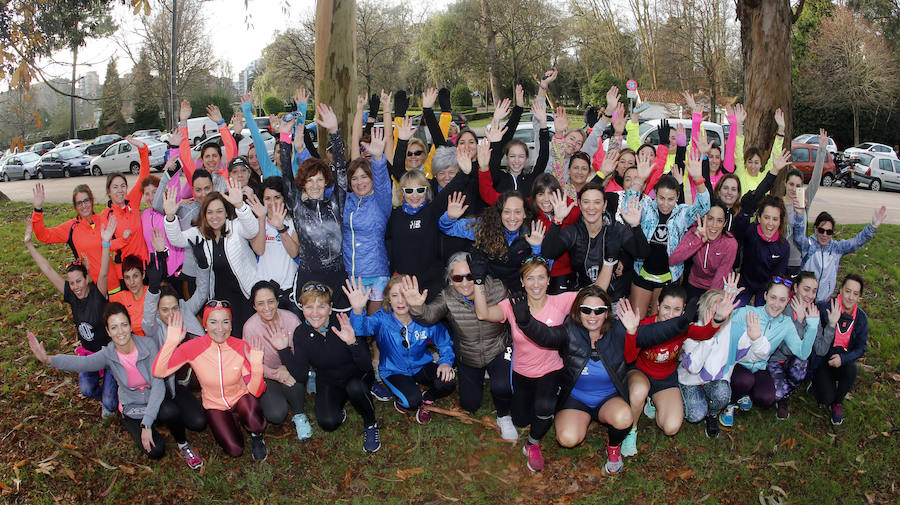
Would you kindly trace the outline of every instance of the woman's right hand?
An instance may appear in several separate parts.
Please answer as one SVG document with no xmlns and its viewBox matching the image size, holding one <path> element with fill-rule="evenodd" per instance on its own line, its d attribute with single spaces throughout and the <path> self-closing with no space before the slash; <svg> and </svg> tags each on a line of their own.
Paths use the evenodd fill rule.
<svg viewBox="0 0 900 505">
<path fill-rule="evenodd" d="M 758 340 L 762 335 L 759 315 L 751 310 L 747 312 L 746 318 L 747 330 L 746 330 L 749 337 L 752 341 Z"/>
<path fill-rule="evenodd" d="M 575 202 L 567 203 L 567 199 L 561 190 L 557 190 L 550 194 L 550 201 L 553 208 L 554 215 L 553 216 L 554 221 L 561 224 L 568 216 L 575 206 Z"/>
<path fill-rule="evenodd" d="M 350 304 L 354 312 L 358 314 L 365 314 L 365 309 L 371 292 L 371 288 L 365 288 L 360 277 L 355 279 L 351 277 L 345 281 L 345 286 L 341 287 L 347 297 Z"/>
<path fill-rule="evenodd" d="M 265 325 L 265 332 L 264 336 L 269 343 L 277 350 L 281 350 L 287 348 L 290 344 L 290 337 L 285 330 L 274 322 L 271 322 Z"/>
<path fill-rule="evenodd" d="M 165 195 L 163 205 L 165 215 L 167 219 L 174 218 L 178 209 L 178 198 L 177 200 L 178 190 L 174 187 L 168 187 L 165 192 Z"/>
<path fill-rule="evenodd" d="M 110 215 L 110 216 L 105 226 L 101 226 L 101 230 L 100 235 L 103 242 L 110 242 L 110 241 L 115 233 L 117 222 L 115 215 Z"/>
<path fill-rule="evenodd" d="M 42 343 L 38 341 L 34 333 L 29 330 L 26 333 L 26 335 L 30 349 L 39 362 L 45 365 L 50 365 L 50 359 L 46 352 Z"/>
<path fill-rule="evenodd" d="M 477 159 L 480 171 L 486 171 L 490 170 L 490 161 L 491 153 L 490 142 L 487 138 L 483 138 L 478 142 L 477 151 Z"/>
<path fill-rule="evenodd" d="M 456 220 L 463 216 L 468 207 L 465 203 L 465 194 L 461 192 L 455 192 L 449 196 L 448 201 L 447 211 L 448 218 Z"/>
<path fill-rule="evenodd" d="M 175 331 L 179 336 L 179 342 L 183 340 L 186 335 L 186 329 L 184 326 L 184 318 L 183 314 L 179 311 L 174 311 L 170 317 L 168 324 L 168 334 L 171 335 L 176 334 Z"/>
<path fill-rule="evenodd" d="M 33 189 L 33 207 L 36 209 L 41 209 L 43 204 L 45 200 L 45 192 L 44 187 L 42 183 L 36 183 Z"/>
<path fill-rule="evenodd" d="M 627 298 L 621 298 L 616 306 L 616 315 L 629 334 L 633 334 L 637 331 L 640 320 L 639 315 L 635 309 L 631 305 Z"/>
<path fill-rule="evenodd" d="M 198 268 L 203 269 L 209 268 L 209 262 L 204 247 L 205 241 L 199 234 L 194 242 L 188 240 L 188 243 L 196 260 Z"/>
<path fill-rule="evenodd" d="M 429 87 L 422 94 L 422 108 L 432 108 L 438 96 L 438 89 Z"/>
<path fill-rule="evenodd" d="M 412 307 L 422 307 L 425 303 L 427 297 L 428 289 L 420 292 L 417 277 L 413 276 L 404 275 L 401 282 L 401 291 L 409 306 Z"/>
<path fill-rule="evenodd" d="M 276 380 L 287 387 L 293 387 L 296 383 L 296 381 L 284 365 L 282 365 L 278 368 L 277 368 L 275 373 L 276 375 L 275 380 Z"/>
<path fill-rule="evenodd" d="M 837 298 L 833 298 L 830 304 L 830 307 L 827 312 L 828 318 L 828 324 L 833 327 L 837 327 L 842 312 L 842 308 L 840 302 L 838 302 Z"/>
<path fill-rule="evenodd" d="M 404 140 L 408 141 L 413 135 L 417 131 L 417 127 L 412 125 L 412 121 L 404 118 L 401 123 L 397 128 L 397 136 L 398 140 Z"/>
</svg>

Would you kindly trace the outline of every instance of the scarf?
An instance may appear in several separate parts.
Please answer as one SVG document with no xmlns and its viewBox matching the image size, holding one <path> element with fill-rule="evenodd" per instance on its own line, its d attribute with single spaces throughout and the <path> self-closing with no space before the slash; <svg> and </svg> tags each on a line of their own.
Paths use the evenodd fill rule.
<svg viewBox="0 0 900 505">
<path fill-rule="evenodd" d="M 835 330 L 834 347 L 841 347 L 847 350 L 857 314 L 858 305 L 854 305 L 850 315 L 851 319 L 845 330 L 841 330 L 842 325 L 839 321 Z M 837 300 L 842 310 L 844 306 L 843 304 L 841 295 L 838 295 Z"/>
<path fill-rule="evenodd" d="M 766 238 L 763 233 L 761 225 L 757 224 L 757 231 L 760 238 L 766 242 L 775 242 L 779 240 L 780 233 L 777 229 L 771 238 Z"/>
<path fill-rule="evenodd" d="M 424 207 L 428 200 L 423 200 L 423 202 L 419 207 L 414 207 L 408 203 L 404 200 L 402 203 L 402 208 L 405 213 L 409 215 L 415 215 Z"/>
</svg>

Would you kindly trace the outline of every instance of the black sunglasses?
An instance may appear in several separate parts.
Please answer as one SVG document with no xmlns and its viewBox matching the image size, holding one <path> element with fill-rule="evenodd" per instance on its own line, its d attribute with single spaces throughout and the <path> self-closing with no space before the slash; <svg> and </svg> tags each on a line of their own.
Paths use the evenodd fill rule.
<svg viewBox="0 0 900 505">
<path fill-rule="evenodd" d="M 329 288 L 323 284 L 319 283 L 316 283 L 307 285 L 302 288 L 302 292 L 317 291 L 328 292 Z"/>
<path fill-rule="evenodd" d="M 409 349 L 410 345 L 409 341 L 407 337 L 408 333 L 407 328 L 408 327 L 402 327 L 400 332 L 401 336 L 404 340 L 401 342 L 402 346 L 406 349 Z"/>
<path fill-rule="evenodd" d="M 823 234 L 830 236 L 834 234 L 834 229 L 825 229 L 821 227 L 819 227 L 816 229 L 818 233 Z"/>
<path fill-rule="evenodd" d="M 791 280 L 783 278 L 778 276 L 773 276 L 772 279 L 773 283 L 777 284 L 781 284 L 787 287 L 790 287 L 794 284 Z"/>
<path fill-rule="evenodd" d="M 456 283 L 462 282 L 465 280 L 472 281 L 473 277 L 471 273 L 466 273 L 468 274 L 459 274 L 451 275 L 450 277 L 453 282 L 458 282 Z"/>
<path fill-rule="evenodd" d="M 407 151 L 407 156 L 419 156 L 425 153 L 424 152 L 423 150 L 418 150 L 416 151 Z"/>
<path fill-rule="evenodd" d="M 595 315 L 601 315 L 605 313 L 609 310 L 609 307 L 605 305 L 601 306 L 596 306 L 596 307 L 585 305 L 580 305 L 580 313 L 587 315 L 592 313 Z"/>
</svg>

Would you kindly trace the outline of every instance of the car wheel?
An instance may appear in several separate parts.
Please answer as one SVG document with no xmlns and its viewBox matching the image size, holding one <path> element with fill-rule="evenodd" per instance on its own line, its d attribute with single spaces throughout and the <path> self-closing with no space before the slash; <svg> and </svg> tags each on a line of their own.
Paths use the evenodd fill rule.
<svg viewBox="0 0 900 505">
<path fill-rule="evenodd" d="M 68 178 L 71 176 L 70 172 L 68 168 L 63 168 L 62 174 L 64 178 Z"/>
<path fill-rule="evenodd" d="M 7 173 L 3 173 L 2 177 L 2 181 L 5 182 L 9 182 L 10 180 L 9 176 Z"/>
<path fill-rule="evenodd" d="M 881 181 L 877 179 L 875 179 L 871 181 L 870 186 L 870 190 L 875 191 L 880 191 L 881 187 Z"/>
<path fill-rule="evenodd" d="M 102 173 L 100 167 L 95 165 L 96 166 L 93 166 L 91 170 L 91 174 L 95 176 L 99 176 L 103 174 Z"/>
<path fill-rule="evenodd" d="M 38 169 L 37 171 L 36 169 L 36 178 L 41 180 L 45 179 L 45 176 L 42 170 Z"/>
<path fill-rule="evenodd" d="M 834 182 L 834 178 L 832 174 L 825 174 L 822 179 L 821 181 L 821 185 L 826 187 L 830 187 L 832 186 Z"/>
<path fill-rule="evenodd" d="M 29 180 L 31 179 L 31 175 L 27 169 L 25 170 L 23 170 L 23 180 Z"/>
<path fill-rule="evenodd" d="M 129 172 L 132 174 L 137 174 L 139 170 L 139 164 L 135 162 L 132 162 L 129 167 Z"/>
</svg>

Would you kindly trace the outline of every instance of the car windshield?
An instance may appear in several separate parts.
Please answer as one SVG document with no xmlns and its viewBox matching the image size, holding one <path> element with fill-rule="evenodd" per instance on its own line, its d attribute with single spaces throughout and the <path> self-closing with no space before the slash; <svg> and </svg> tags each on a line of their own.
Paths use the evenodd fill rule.
<svg viewBox="0 0 900 505">
<path fill-rule="evenodd" d="M 873 158 L 873 156 L 868 154 L 864 154 L 860 153 L 853 156 L 858 158 L 861 164 L 868 165 Z"/>
<path fill-rule="evenodd" d="M 66 149 L 59 153 L 60 158 L 66 160 L 71 159 L 82 156 L 84 155 L 76 149 Z"/>
<path fill-rule="evenodd" d="M 534 141 L 534 130 L 526 128 L 527 129 L 517 129 L 515 133 L 513 139 L 528 143 Z"/>
<path fill-rule="evenodd" d="M 19 159 L 24 163 L 30 163 L 38 160 L 40 157 L 37 153 L 26 152 L 21 155 Z"/>
<path fill-rule="evenodd" d="M 874 144 L 868 143 L 863 143 L 856 146 L 855 147 L 855 148 L 865 150 L 870 148 Z"/>
</svg>

